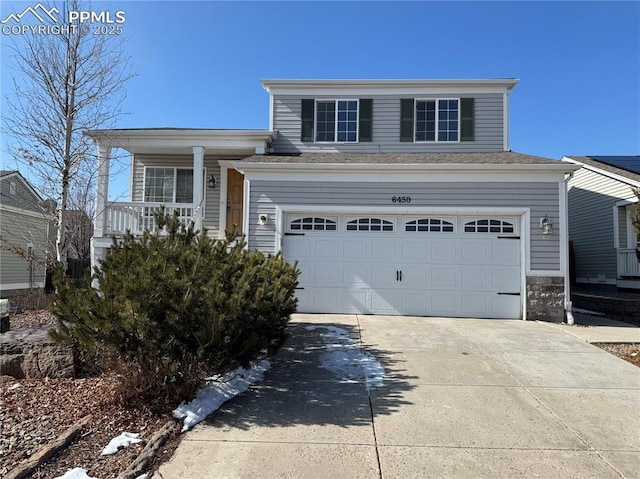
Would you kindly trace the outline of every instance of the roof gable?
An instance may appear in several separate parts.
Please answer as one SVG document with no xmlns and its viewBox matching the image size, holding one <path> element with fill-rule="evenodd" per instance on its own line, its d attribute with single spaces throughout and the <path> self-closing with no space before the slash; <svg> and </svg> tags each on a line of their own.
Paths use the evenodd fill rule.
<svg viewBox="0 0 640 479">
<path fill-rule="evenodd" d="M 564 156 L 563 161 L 580 164 L 595 170 L 619 180 L 627 179 L 637 186 L 640 184 L 640 172 L 632 170 L 640 167 L 640 156 Z M 614 163 L 619 165 L 615 167 Z"/>
</svg>

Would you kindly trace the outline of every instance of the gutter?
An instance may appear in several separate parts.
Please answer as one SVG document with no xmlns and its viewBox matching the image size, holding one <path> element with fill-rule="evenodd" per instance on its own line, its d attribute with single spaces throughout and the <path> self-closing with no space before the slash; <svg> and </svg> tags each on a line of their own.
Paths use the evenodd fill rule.
<svg viewBox="0 0 640 479">
<path fill-rule="evenodd" d="M 565 303 L 565 316 L 567 325 L 575 325 L 575 319 L 572 312 L 572 306 L 570 286 L 570 279 L 569 256 L 567 253 L 565 271 L 566 269 L 564 290 L 565 298 L 564 305 Z M 575 173 L 571 172 L 566 175 L 564 182 L 565 182 L 565 188 L 563 193 L 565 196 L 565 205 L 567 209 L 565 216 L 566 225 L 564 225 L 567 235 L 566 240 L 568 249 L 568 197 L 567 193 L 568 183 Z"/>
</svg>

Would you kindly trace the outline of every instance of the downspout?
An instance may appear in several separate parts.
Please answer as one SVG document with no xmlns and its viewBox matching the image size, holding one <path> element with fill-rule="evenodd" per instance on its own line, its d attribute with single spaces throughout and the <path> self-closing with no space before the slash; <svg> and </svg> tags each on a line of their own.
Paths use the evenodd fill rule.
<svg viewBox="0 0 640 479">
<path fill-rule="evenodd" d="M 567 264 L 565 266 L 566 270 L 564 291 L 565 297 L 565 313 L 567 325 L 575 325 L 575 320 L 572 311 L 572 303 L 570 295 L 570 278 L 569 257 L 568 253 L 566 259 Z M 565 202 L 566 209 L 563 228 L 565 228 L 566 234 L 567 250 L 568 248 L 568 197 L 567 193 L 568 189 L 568 182 L 573 176 L 573 171 L 565 177 L 565 189 L 563 194 L 565 195 Z M 566 281 L 568 277 L 569 281 Z"/>
</svg>

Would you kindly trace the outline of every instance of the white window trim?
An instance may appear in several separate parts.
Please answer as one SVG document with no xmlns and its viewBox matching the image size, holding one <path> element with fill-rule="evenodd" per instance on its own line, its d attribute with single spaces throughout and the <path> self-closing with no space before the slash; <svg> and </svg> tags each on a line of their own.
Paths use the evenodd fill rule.
<svg viewBox="0 0 640 479">
<path fill-rule="evenodd" d="M 337 98 L 335 99 L 315 99 L 314 108 L 314 143 L 323 144 L 355 144 L 359 143 L 359 122 L 360 110 L 359 99 L 350 98 Z M 356 141 L 338 141 L 338 101 L 355 101 L 357 105 L 356 132 Z M 334 141 L 320 141 L 316 140 L 317 136 L 317 123 L 318 103 L 320 102 L 329 103 L 334 101 L 335 107 L 334 130 Z"/>
<path fill-rule="evenodd" d="M 457 217 L 451 217 L 431 215 L 424 215 L 422 216 L 418 216 L 402 217 L 402 225 L 401 232 L 406 233 L 423 233 L 443 235 L 457 235 L 458 231 Z M 406 231 L 406 227 L 408 224 L 408 222 L 420 220 L 422 219 L 435 219 L 443 221 L 447 221 L 453 225 L 453 231 L 451 232 L 439 231 L 441 232 L 425 231 L 409 231 L 411 232 Z"/>
<path fill-rule="evenodd" d="M 488 235 L 492 234 L 499 235 L 503 235 L 518 236 L 520 231 L 520 227 L 518 219 L 515 217 L 511 217 L 488 215 L 486 215 L 481 217 L 477 216 L 473 217 L 461 217 L 461 233 L 467 235 Z M 485 220 L 483 219 L 492 220 L 498 220 L 511 223 L 513 225 L 514 231 L 513 233 L 508 233 L 500 232 L 496 233 L 486 232 L 464 232 L 465 227 L 468 222 L 472 221 Z M 501 229 L 504 225 L 500 225 Z M 491 227 L 491 224 L 486 227 Z M 476 227 L 478 226 L 476 223 Z"/>
<path fill-rule="evenodd" d="M 414 98 L 413 115 L 413 143 L 425 143 L 430 144 L 434 143 L 455 144 L 461 142 L 461 98 Z M 458 100 L 458 141 L 442 141 L 438 140 L 438 135 L 439 129 L 438 125 L 439 119 L 439 114 L 438 101 L 441 100 Z M 436 105 L 435 111 L 436 115 L 435 122 L 435 139 L 432 141 L 427 140 L 421 141 L 416 140 L 416 132 L 417 117 L 416 110 L 418 101 L 435 101 Z"/>
<path fill-rule="evenodd" d="M 324 232 L 336 233 L 340 231 L 339 216 L 333 216 L 321 215 L 312 213 L 310 214 L 292 214 L 287 216 L 286 231 L 289 232 L 298 233 L 302 232 L 307 233 L 326 233 Z M 309 230 L 302 230 L 304 229 L 295 230 L 291 228 L 292 221 L 300 220 L 307 217 L 316 218 L 320 218 L 334 222 L 336 226 L 336 230 L 329 230 L 325 229 L 321 230 L 317 230 L 313 229 Z M 310 224 L 315 225 L 315 222 Z"/>
<path fill-rule="evenodd" d="M 193 171 L 193 167 L 174 167 L 152 166 L 147 166 L 145 165 L 143 169 L 143 173 L 142 202 L 145 203 L 168 203 L 179 204 L 176 203 L 177 175 L 177 170 L 189 170 Z M 163 201 L 157 202 L 145 200 L 146 188 L 146 173 L 147 169 L 160 169 L 158 168 L 169 169 L 173 169 L 173 176 L 174 180 L 173 183 L 172 200 L 168 202 Z M 203 198 L 203 219 L 206 208 L 206 193 L 207 187 L 206 183 L 207 177 L 207 168 L 203 167 L 203 179 L 204 177 L 203 186 L 204 191 Z M 192 201 L 187 203 L 179 203 L 182 204 L 192 204 Z"/>
<path fill-rule="evenodd" d="M 358 215 L 345 215 L 343 218 L 343 225 L 342 232 L 346 233 L 373 234 L 378 234 L 382 233 L 391 234 L 395 234 L 398 232 L 397 225 L 397 220 L 395 216 L 389 216 L 377 214 L 373 215 L 369 213 L 370 214 Z M 365 219 L 378 219 L 390 222 L 393 229 L 390 231 L 378 230 L 380 231 L 362 230 L 357 229 L 355 230 L 347 230 L 347 226 L 349 222 L 356 220 Z M 380 226 L 389 226 L 381 222 Z M 368 224 L 371 226 L 371 223 Z"/>
</svg>

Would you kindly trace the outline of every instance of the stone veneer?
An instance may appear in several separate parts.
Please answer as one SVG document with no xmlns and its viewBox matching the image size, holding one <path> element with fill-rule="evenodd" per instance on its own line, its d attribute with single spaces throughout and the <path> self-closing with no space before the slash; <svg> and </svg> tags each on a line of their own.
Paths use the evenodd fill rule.
<svg viewBox="0 0 640 479">
<path fill-rule="evenodd" d="M 536 277 L 532 276 L 526 278 L 527 302 L 527 320 L 540 320 L 556 322 L 563 322 L 565 318 L 564 315 L 564 277 Z"/>
</svg>

